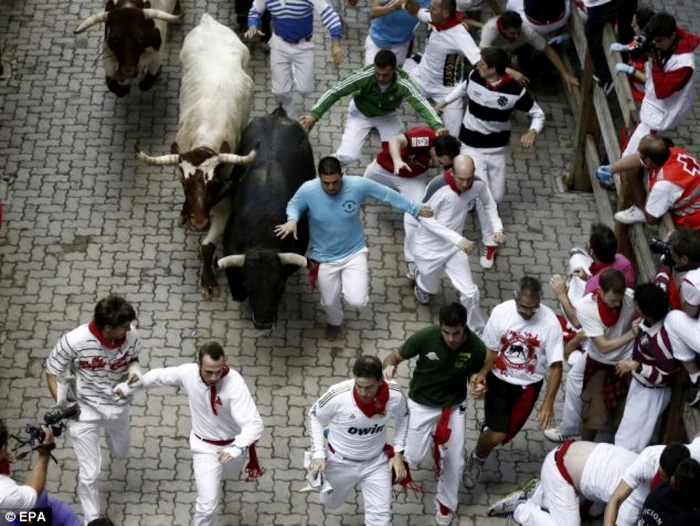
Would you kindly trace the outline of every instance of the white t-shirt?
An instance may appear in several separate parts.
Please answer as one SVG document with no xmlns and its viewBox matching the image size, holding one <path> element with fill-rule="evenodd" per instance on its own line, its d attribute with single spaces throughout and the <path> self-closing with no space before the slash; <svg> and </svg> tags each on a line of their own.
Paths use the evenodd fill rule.
<svg viewBox="0 0 700 526">
<path fill-rule="evenodd" d="M 589 356 L 599 362 L 605 364 L 613 364 L 630 358 L 634 345 L 633 341 L 607 354 L 601 353 L 592 341 L 593 337 L 603 336 L 610 340 L 621 336 L 631 328 L 635 312 L 632 289 L 626 289 L 619 318 L 616 324 L 607 328 L 603 323 L 599 313 L 596 299 L 590 294 L 585 295 L 577 305 L 575 305 L 580 324 L 585 335 L 591 340 L 588 350 Z"/>
<path fill-rule="evenodd" d="M 0 508 L 32 508 L 35 506 L 38 496 L 35 490 L 29 486 L 25 485 L 19 485 L 9 477 L 5 475 L 0 475 Z"/>
<path fill-rule="evenodd" d="M 673 205 L 679 200 L 683 193 L 684 189 L 680 186 L 668 181 L 657 181 L 653 186 L 648 196 L 645 206 L 647 213 L 657 218 L 661 217 L 670 210 Z"/>
<path fill-rule="evenodd" d="M 684 301 L 690 305 L 695 306 L 700 305 L 700 269 L 696 269 L 686 273 L 681 282 L 681 296 Z"/>
<path fill-rule="evenodd" d="M 518 313 L 515 300 L 510 300 L 495 306 L 484 329 L 482 339 L 488 348 L 499 353 L 491 372 L 498 378 L 510 384 L 526 386 L 541 381 L 546 375 L 550 366 L 555 363 L 563 361 L 563 333 L 557 317 L 549 307 L 542 305 L 532 318 L 527 320 Z"/>
<path fill-rule="evenodd" d="M 484 25 L 481 32 L 481 38 L 479 46 L 482 49 L 489 47 L 497 47 L 505 50 L 511 52 L 527 44 L 531 45 L 536 50 L 541 51 L 545 49 L 547 45 L 545 38 L 538 33 L 527 24 L 523 24 L 521 27 L 520 37 L 515 41 L 509 41 L 501 34 L 498 28 L 498 21 L 499 17 L 495 17 L 488 20 Z"/>
<path fill-rule="evenodd" d="M 607 502 L 615 490 L 625 472 L 637 459 L 638 455 L 618 446 L 602 443 L 594 448 L 587 460 L 582 473 L 580 483 L 581 493 L 586 499 Z"/>
<path fill-rule="evenodd" d="M 393 415 L 395 419 L 394 448 L 398 451 L 405 450 L 409 420 L 409 411 L 406 397 L 398 384 L 392 381 L 388 382 L 389 388 L 389 397 L 385 413 L 368 418 L 357 406 L 353 394 L 355 379 L 350 379 L 334 385 L 311 407 L 309 419 L 312 442 L 313 458 L 325 458 L 324 443 L 324 427 L 328 426 L 328 441 L 336 452 L 343 457 L 351 459 L 371 460 L 380 454 L 387 442 L 388 425 Z"/>
<path fill-rule="evenodd" d="M 649 484 L 659 469 L 660 457 L 666 446 L 664 445 L 656 445 L 647 447 L 639 454 L 637 458 L 625 471 L 622 480 L 632 489 Z M 691 458 L 700 461 L 700 437 L 693 440 L 690 444 L 687 444 Z"/>
</svg>

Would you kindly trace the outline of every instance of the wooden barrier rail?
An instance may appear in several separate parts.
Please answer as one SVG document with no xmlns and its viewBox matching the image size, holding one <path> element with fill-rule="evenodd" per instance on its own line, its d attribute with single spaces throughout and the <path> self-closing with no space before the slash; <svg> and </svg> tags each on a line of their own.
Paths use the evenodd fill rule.
<svg viewBox="0 0 700 526">
<path fill-rule="evenodd" d="M 569 189 L 579 191 L 593 191 L 601 222 L 615 230 L 621 250 L 635 263 L 640 284 L 652 281 L 656 273 L 656 263 L 649 246 L 650 237 L 646 224 L 623 225 L 614 221 L 614 212 L 628 208 L 626 182 L 615 174 L 616 196 L 616 210 L 611 203 L 610 194 L 600 186 L 596 176 L 597 169 L 601 164 L 598 145 L 601 143 L 610 164 L 622 157 L 618 133 L 606 94 L 593 80 L 593 67 L 584 32 L 584 24 L 577 10 L 573 7 L 569 27 L 571 38 L 583 69 L 580 92 L 567 91 L 567 96 L 577 119 L 571 170 L 566 182 Z M 688 411 L 683 402 L 683 391 L 687 381 L 687 375 L 683 369 L 674 382 L 672 398 L 662 420 L 662 439 L 664 443 L 687 440 L 686 427 L 696 432 L 700 424 L 699 411 Z M 627 76 L 615 75 L 615 65 L 623 60 L 619 53 L 606 52 L 610 69 L 613 74 L 614 90 L 625 127 L 631 134 L 639 118 L 639 113 L 633 98 Z M 659 236 L 663 238 L 675 229 L 671 216 L 666 213 L 658 227 Z M 604 29 L 603 40 L 604 49 L 609 50 L 610 44 L 617 41 L 613 27 L 609 25 Z M 566 66 L 572 71 L 576 71 L 564 55 Z"/>
</svg>

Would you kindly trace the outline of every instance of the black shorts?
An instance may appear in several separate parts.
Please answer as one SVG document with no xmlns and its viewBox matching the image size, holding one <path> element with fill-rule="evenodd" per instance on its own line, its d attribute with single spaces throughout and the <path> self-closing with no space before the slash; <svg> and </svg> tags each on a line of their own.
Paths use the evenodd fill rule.
<svg viewBox="0 0 700 526">
<path fill-rule="evenodd" d="M 515 385 L 501 380 L 492 373 L 488 373 L 486 380 L 487 390 L 485 397 L 484 408 L 485 416 L 484 425 L 493 431 L 507 434 L 503 444 L 511 440 L 523 426 L 532 412 L 544 382 L 543 380 L 527 386 Z"/>
</svg>

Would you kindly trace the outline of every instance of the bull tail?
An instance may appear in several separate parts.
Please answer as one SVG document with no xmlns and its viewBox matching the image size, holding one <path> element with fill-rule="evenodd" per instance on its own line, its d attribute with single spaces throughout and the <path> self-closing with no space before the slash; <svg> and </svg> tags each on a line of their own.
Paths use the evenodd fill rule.
<svg viewBox="0 0 700 526">
<path fill-rule="evenodd" d="M 281 103 L 280 103 L 276 109 L 272 112 L 272 115 L 287 118 L 288 116 L 286 111 L 283 107 Z"/>
</svg>

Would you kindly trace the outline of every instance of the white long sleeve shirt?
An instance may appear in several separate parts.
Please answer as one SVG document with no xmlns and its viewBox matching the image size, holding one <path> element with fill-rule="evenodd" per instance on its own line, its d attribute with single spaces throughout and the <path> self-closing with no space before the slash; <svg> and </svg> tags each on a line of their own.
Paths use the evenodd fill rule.
<svg viewBox="0 0 700 526">
<path fill-rule="evenodd" d="M 146 389 L 164 386 L 178 386 L 185 390 L 188 396 L 193 433 L 200 438 L 209 440 L 224 441 L 234 439 L 235 446 L 248 447 L 259 439 L 263 431 L 263 423 L 251 395 L 241 375 L 232 369 L 216 383 L 215 393 L 212 397 L 212 389 L 207 386 L 201 378 L 198 364 L 192 363 L 178 366 L 151 370 L 142 377 L 141 388 Z"/>
<path fill-rule="evenodd" d="M 334 385 L 313 405 L 309 413 L 309 420 L 312 443 L 312 455 L 314 459 L 326 457 L 324 443 L 324 428 L 329 427 L 328 441 L 340 456 L 356 460 L 370 460 L 379 455 L 387 442 L 387 427 L 392 414 L 395 420 L 394 447 L 397 452 L 405 450 L 409 421 L 409 412 L 406 397 L 398 384 L 392 381 L 388 382 L 389 386 L 389 397 L 385 413 L 368 418 L 358 407 L 353 396 L 354 378 Z"/>
<path fill-rule="evenodd" d="M 427 254 L 441 254 L 454 248 L 464 238 L 463 233 L 465 220 L 470 208 L 470 203 L 478 198 L 483 203 L 490 225 L 482 225 L 483 230 L 489 233 L 502 232 L 503 226 L 497 210 L 497 206 L 485 181 L 476 176 L 470 189 L 459 194 L 451 188 L 444 177 L 436 177 L 427 186 L 423 204 L 428 205 L 433 210 L 434 214 L 432 218 L 420 218 L 420 225 L 415 234 L 416 249 Z"/>
</svg>

